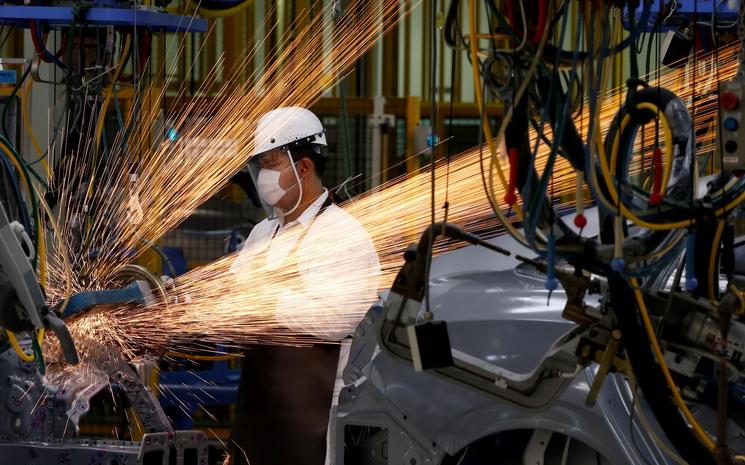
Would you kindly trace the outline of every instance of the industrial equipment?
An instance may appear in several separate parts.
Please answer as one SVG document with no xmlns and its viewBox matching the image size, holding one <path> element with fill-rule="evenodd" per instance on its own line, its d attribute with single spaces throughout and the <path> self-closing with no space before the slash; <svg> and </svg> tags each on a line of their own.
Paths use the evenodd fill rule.
<svg viewBox="0 0 745 465">
<path fill-rule="evenodd" d="M 102 463 L 134 463 L 157 464 L 167 463 L 172 453 L 180 463 L 206 464 L 207 442 L 203 433 L 192 431 L 174 431 L 150 389 L 121 354 L 101 349 L 96 357 L 85 362 L 91 364 L 86 374 L 72 379 L 61 377 L 58 382 L 45 376 L 44 356 L 40 345 L 45 329 L 54 332 L 58 338 L 65 361 L 73 365 L 79 363 L 77 351 L 65 324 L 55 312 L 47 307 L 27 254 L 34 250 L 22 226 L 8 221 L 4 208 L 0 207 L 0 265 L 2 269 L 3 297 L 0 320 L 7 335 L 2 337 L 3 349 L 0 353 L 0 369 L 3 381 L 0 385 L 0 398 L 4 399 L 0 416 L 0 448 L 5 459 L 21 463 L 38 464 L 59 463 L 65 460 L 76 463 L 98 460 Z M 91 398 L 112 383 L 119 387 L 128 403 L 137 413 L 146 431 L 141 443 L 76 439 L 79 419 L 89 410 Z M 132 291 L 109 291 L 107 303 L 112 303 L 118 297 L 122 303 L 131 300 Z M 100 303 L 102 297 L 79 296 L 78 311 L 92 303 Z M 147 283 L 134 283 L 141 295 Z M 21 333 L 29 333 L 32 337 L 17 341 Z"/>
<path fill-rule="evenodd" d="M 401 348 L 386 348 L 407 340 L 407 331 L 397 331 L 399 343 L 385 326 L 391 325 L 387 306 L 392 296 L 371 309 L 355 333 L 338 405 L 333 412 L 332 444 L 336 464 L 385 464 L 404 459 L 409 463 L 485 463 L 502 456 L 504 463 L 643 464 L 674 464 L 665 452 L 664 429 L 656 421 L 648 402 L 623 373 L 626 362 L 623 348 L 616 346 L 614 358 L 608 360 L 596 341 L 613 340 L 614 334 L 597 326 L 587 332 L 565 316 L 578 309 L 571 303 L 572 295 L 559 289 L 550 296 L 544 285 L 546 270 L 540 263 L 484 253 L 481 247 L 474 245 L 435 258 L 432 265 L 430 302 L 439 320 L 447 323 L 453 365 L 417 373 Z M 682 344 L 671 345 L 664 353 L 676 371 L 701 379 L 699 403 L 693 412 L 698 420 L 710 426 L 715 423 L 717 406 L 711 378 L 703 377 L 699 370 L 715 356 L 706 355 L 702 345 L 688 343 L 688 349 Z M 743 419 L 738 413 L 728 422 L 728 444 L 739 452 L 745 448 Z M 528 252 L 507 236 L 487 241 L 492 245 L 522 253 Z M 733 411 L 745 409 L 741 394 L 743 383 L 732 384 Z M 602 318 L 611 315 L 608 311 L 589 307 L 584 309 Z M 702 341 L 707 339 L 701 325 L 691 322 Z M 597 225 L 592 219 L 586 230 L 597 231 Z M 588 300 L 597 305 L 602 301 L 596 296 Z M 590 209 L 587 216 L 595 216 L 596 209 Z"/>
<path fill-rule="evenodd" d="M 329 436 L 336 465 L 399 463 L 461 465 L 492 463 L 653 464 L 728 465 L 745 461 L 745 240 L 735 231 L 745 204 L 745 133 L 742 128 L 745 91 L 745 1 L 567 0 L 450 0 L 444 19 L 431 7 L 431 37 L 441 33 L 454 52 L 468 54 L 481 133 L 476 195 L 488 200 L 488 212 L 454 225 L 445 200 L 443 220 L 435 210 L 437 169 L 451 166 L 451 156 L 439 160 L 437 76 L 432 72 L 430 126 L 422 126 L 431 159 L 429 188 L 419 173 L 400 182 L 419 194 L 431 188 L 431 212 L 417 207 L 386 218 L 375 238 L 397 252 L 403 263 L 387 291 L 358 325 Z M 290 265 L 270 276 L 242 276 L 243 287 L 230 272 L 231 259 L 221 260 L 178 282 L 166 282 L 137 266 L 121 266 L 134 248 L 147 248 L 172 225 L 189 209 L 247 161 L 253 141 L 241 135 L 258 119 L 250 111 L 215 111 L 221 119 L 195 118 L 180 125 L 163 118 L 156 124 L 155 150 L 117 165 L 111 158 L 130 156 L 117 95 L 121 81 L 132 87 L 131 120 L 137 120 L 145 100 L 141 92 L 153 31 L 189 33 L 205 30 L 205 21 L 164 12 L 164 4 L 68 2 L 0 5 L 0 23 L 29 28 L 36 52 L 13 89 L 14 96 L 27 78 L 64 88 L 65 141 L 57 156 L 68 161 L 79 155 L 70 146 L 90 147 L 79 170 L 66 177 L 75 187 L 50 185 L 24 161 L 5 126 L 9 104 L 0 117 L 3 178 L 11 188 L 0 210 L 0 278 L 3 287 L 0 324 L 8 337 L 0 358 L 0 448 L 18 463 L 203 464 L 207 459 L 207 438 L 200 432 L 175 430 L 154 394 L 156 360 L 122 353 L 123 342 L 105 345 L 89 334 L 82 364 L 47 374 L 42 346 L 44 331 L 55 332 L 62 358 L 74 365 L 80 357 L 65 324 L 126 315 L 118 306 L 136 306 L 139 328 L 152 324 L 158 337 L 183 332 L 185 340 L 210 331 L 210 342 L 237 334 L 252 342 L 309 342 L 276 321 L 277 293 L 291 286 L 299 273 Z M 278 104 L 309 103 L 346 70 L 334 61 L 356 62 L 370 43 L 397 22 L 402 2 L 388 2 L 378 10 L 358 1 L 348 22 L 312 23 L 319 29 L 345 32 L 328 43 L 312 26 L 284 45 L 266 75 L 223 89 L 219 103 L 258 108 L 267 94 Z M 213 369 L 160 375 L 171 394 L 162 401 L 190 413 L 201 404 L 232 401 L 237 375 L 223 363 Z M 110 388 L 136 416 L 145 433 L 140 441 L 82 439 L 77 428 L 94 395 Z M 58 241 L 57 306 L 49 309 L 45 302 L 47 235 Z M 405 249 L 396 223 L 428 224 L 416 243 Z M 234 309 L 219 306 L 223 300 L 234 306 L 260 303 L 249 321 L 236 321 Z M 384 210 L 378 202 L 394 184 L 349 204 Z M 716 53 L 739 54 L 739 66 L 719 67 Z M 384 98 L 376 98 L 376 128 L 394 121 L 383 114 Z M 505 109 L 495 133 L 488 107 L 496 102 Z M 118 122 L 116 145 L 105 117 L 111 104 Z M 572 177 L 570 192 L 556 192 L 558 176 Z M 76 258 L 77 289 L 72 289 L 70 256 Z M 54 208 L 68 212 L 63 226 L 55 222 Z M 178 185 L 180 198 L 166 202 L 171 186 Z M 697 61 L 708 52 L 714 65 L 702 68 Z M 371 178 L 376 185 L 381 178 L 377 159 Z M 203 175 L 210 180 L 202 184 L 181 181 Z M 127 236 L 115 244 L 102 232 Z M 436 256 L 442 245 L 461 249 Z M 340 310 L 335 316 L 344 324 L 350 316 Z M 190 427 L 188 418 L 180 417 L 176 426 Z M 47 191 L 42 198 L 30 176 Z M 142 188 L 146 178 L 160 189 Z M 49 65 L 62 76 L 49 78 Z"/>
<path fill-rule="evenodd" d="M 468 52 L 485 135 L 481 164 L 484 193 L 511 240 L 486 243 L 453 224 L 433 222 L 404 254 L 405 261 L 385 298 L 369 311 L 355 336 L 333 430 L 336 463 L 542 464 L 651 463 L 730 464 L 745 461 L 743 403 L 745 324 L 745 277 L 736 263 L 743 246 L 734 229 L 745 202 L 742 157 L 741 105 L 745 67 L 745 2 L 697 2 L 467 1 L 450 1 L 444 29 L 448 44 Z M 684 55 L 695 76 L 680 96 L 661 86 L 660 73 L 641 76 L 638 55 L 643 38 L 651 45 L 663 31 L 688 27 L 697 47 Z M 698 92 L 695 72 L 704 36 L 730 33 L 741 57 L 736 75 L 707 93 Z M 554 202 L 552 176 L 566 169 L 575 174 L 577 186 L 570 214 L 562 214 Z M 506 114 L 495 135 L 483 107 L 489 98 L 503 101 Z M 474 260 L 474 249 L 494 249 L 496 244 L 513 252 L 513 259 Z M 432 259 L 439 239 L 472 244 L 466 249 Z M 718 126 L 702 127 L 705 102 L 719 108 Z M 477 2 L 486 8 L 488 31 L 476 20 Z M 597 234 L 588 231 L 589 214 L 597 217 Z M 616 102 L 613 119 L 601 104 Z M 605 93 L 611 77 L 619 88 Z M 463 14 L 467 14 L 468 31 L 462 31 Z M 585 212 L 588 199 L 599 208 Z M 698 139 L 707 137 L 717 143 L 705 145 Z"/>
<path fill-rule="evenodd" d="M 0 366 L 3 381 L 0 385 L 0 447 L 3 463 L 44 464 L 58 463 L 143 464 L 207 464 L 208 440 L 200 431 L 174 431 L 150 385 L 155 359 L 130 360 L 114 347 L 88 347 L 81 367 L 75 345 L 65 324 L 94 306 L 126 304 L 146 305 L 162 297 L 163 286 L 158 278 L 143 280 L 140 269 L 132 265 L 119 269 L 118 289 L 97 289 L 71 295 L 70 288 L 55 308 L 47 308 L 46 279 L 50 248 L 58 241 L 71 247 L 63 253 L 73 256 L 89 238 L 90 225 L 79 215 L 69 237 L 61 238 L 52 211 L 60 200 L 59 179 L 55 188 L 49 188 L 50 177 L 60 178 L 58 162 L 42 178 L 20 154 L 35 146 L 34 159 L 41 163 L 75 155 L 79 143 L 91 137 L 97 157 L 121 156 L 110 151 L 113 141 L 127 135 L 118 93 L 129 94 L 133 118 L 142 108 L 144 69 L 150 53 L 150 39 L 153 33 L 190 33 L 207 31 L 207 20 L 165 12 L 165 4 L 149 5 L 139 2 L 63 2 L 6 2 L 0 6 L 0 24 L 8 28 L 28 28 L 36 53 L 23 63 L 23 70 L 11 84 L 16 85 L 8 100 L 12 101 L 21 88 L 30 90 L 31 81 L 51 84 L 62 98 L 52 102 L 52 132 L 66 142 L 41 149 L 31 132 L 32 145 L 22 145 L 6 121 L 8 110 L 2 111 L 2 146 L 7 164 L 1 176 L 18 190 L 20 181 L 25 192 L 1 199 L 5 208 L 0 211 L 0 257 L 4 297 L 0 312 L 1 339 Z M 107 390 L 133 413 L 144 434 L 139 441 L 80 437 L 79 421 L 89 410 L 92 397 Z M 55 333 L 63 358 L 57 361 L 70 366 L 47 373 L 48 354 L 42 352 L 45 331 Z M 79 175 L 89 183 L 89 191 L 76 194 L 88 200 L 96 189 L 105 190 L 100 167 L 82 165 Z M 16 105 L 26 128 L 29 119 L 30 105 Z M 20 220 L 10 223 L 4 209 Z M 53 245 L 45 244 L 46 237 L 52 237 Z M 47 190 L 42 199 L 36 189 Z M 39 187 L 31 186 L 31 174 Z M 119 125 L 111 120 L 116 113 Z"/>
<path fill-rule="evenodd" d="M 120 463 L 165 464 L 170 463 L 207 464 L 207 438 L 201 431 L 174 431 L 157 400 L 140 376 L 120 354 L 112 354 L 102 350 L 101 358 L 94 361 L 87 375 L 67 379 L 61 378 L 59 383 L 40 374 L 35 363 L 22 361 L 11 349 L 0 353 L 0 368 L 4 381 L 0 390 L 0 394 L 4 400 L 0 424 L 0 449 L 7 463 L 43 464 L 64 463 L 98 463 L 107 464 Z M 92 397 L 112 384 L 118 386 L 127 402 L 136 412 L 146 432 L 139 442 L 104 439 L 78 438 L 78 425 L 81 417 L 88 411 Z"/>
</svg>

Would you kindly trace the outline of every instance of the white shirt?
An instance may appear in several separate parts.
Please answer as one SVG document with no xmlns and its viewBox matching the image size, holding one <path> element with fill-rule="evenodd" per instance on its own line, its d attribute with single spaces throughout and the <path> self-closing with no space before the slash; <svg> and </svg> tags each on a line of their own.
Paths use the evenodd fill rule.
<svg viewBox="0 0 745 465">
<path fill-rule="evenodd" d="M 279 324 L 301 334 L 308 334 L 326 340 L 340 340 L 352 333 L 372 303 L 376 300 L 380 274 L 380 262 L 370 237 L 358 221 L 337 205 L 331 204 L 321 213 L 321 209 L 328 196 L 328 191 L 324 191 L 295 221 L 285 224 L 282 219 L 263 220 L 253 228 L 231 270 L 239 276 L 243 273 L 255 273 L 259 266 L 262 273 L 272 274 L 284 282 L 274 283 L 271 275 L 267 277 L 269 292 L 277 294 L 275 317 Z"/>
</svg>

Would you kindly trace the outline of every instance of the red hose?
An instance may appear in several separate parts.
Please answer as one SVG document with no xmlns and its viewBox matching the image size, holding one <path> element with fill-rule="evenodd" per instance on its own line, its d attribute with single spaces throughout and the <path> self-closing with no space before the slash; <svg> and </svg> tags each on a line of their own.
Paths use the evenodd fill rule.
<svg viewBox="0 0 745 465">
<path fill-rule="evenodd" d="M 31 37 L 36 53 L 40 55 L 41 58 L 44 62 L 51 63 L 58 59 L 64 53 L 67 43 L 67 34 L 63 34 L 59 50 L 53 55 L 53 59 L 47 56 L 51 53 L 46 50 L 41 38 L 38 35 L 36 20 L 30 19 L 29 22 Z"/>
<path fill-rule="evenodd" d="M 146 30 L 139 45 L 139 49 L 138 53 L 139 57 L 138 64 L 138 71 L 142 72 L 149 57 L 151 38 L 152 36 L 150 31 Z M 134 77 L 134 67 L 133 70 L 133 74 L 125 76 L 120 75 L 119 81 L 124 82 L 132 82 Z M 134 64 L 134 56 L 133 58 L 133 66 Z"/>
<path fill-rule="evenodd" d="M 509 24 L 512 29 L 517 33 L 516 24 L 514 18 L 514 11 L 513 0 L 508 0 L 504 3 L 506 3 L 506 7 L 507 11 L 506 12 Z"/>
<path fill-rule="evenodd" d="M 535 30 L 531 41 L 533 45 L 537 45 L 540 41 L 542 37 L 546 24 L 547 14 L 547 0 L 538 0 L 538 17 L 537 26 Z"/>
</svg>

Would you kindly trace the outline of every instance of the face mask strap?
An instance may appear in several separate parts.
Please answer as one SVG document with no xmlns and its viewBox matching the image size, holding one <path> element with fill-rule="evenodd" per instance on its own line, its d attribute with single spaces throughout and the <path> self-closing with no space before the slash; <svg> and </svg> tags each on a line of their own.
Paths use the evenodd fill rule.
<svg viewBox="0 0 745 465">
<path fill-rule="evenodd" d="M 292 158 L 291 153 L 287 149 L 287 154 L 290 159 L 291 163 L 291 167 L 295 176 L 296 181 L 296 185 L 299 191 L 298 199 L 295 204 L 293 208 L 285 212 L 281 212 L 277 207 L 272 207 L 272 215 L 270 215 L 268 219 L 271 220 L 282 218 L 290 214 L 296 210 L 300 205 L 302 201 L 303 194 L 301 186 L 302 185 L 302 181 L 297 171 L 296 167 L 296 163 Z M 291 187 L 286 191 L 288 192 L 293 188 Z"/>
</svg>

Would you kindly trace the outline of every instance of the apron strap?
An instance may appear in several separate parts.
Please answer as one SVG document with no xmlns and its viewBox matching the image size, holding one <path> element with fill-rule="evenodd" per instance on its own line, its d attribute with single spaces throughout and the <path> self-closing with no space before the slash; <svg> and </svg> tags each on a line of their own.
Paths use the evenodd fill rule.
<svg viewBox="0 0 745 465">
<path fill-rule="evenodd" d="M 325 212 L 327 208 L 335 203 L 329 191 L 326 198 L 321 207 L 315 215 L 308 226 L 302 234 L 295 243 L 294 247 L 287 256 L 288 258 L 294 255 L 299 248 L 300 244 L 305 238 L 318 216 Z M 272 237 L 272 241 L 276 237 L 280 229 L 280 225 L 278 225 Z M 270 241 L 269 247 L 271 247 L 271 243 Z"/>
</svg>

